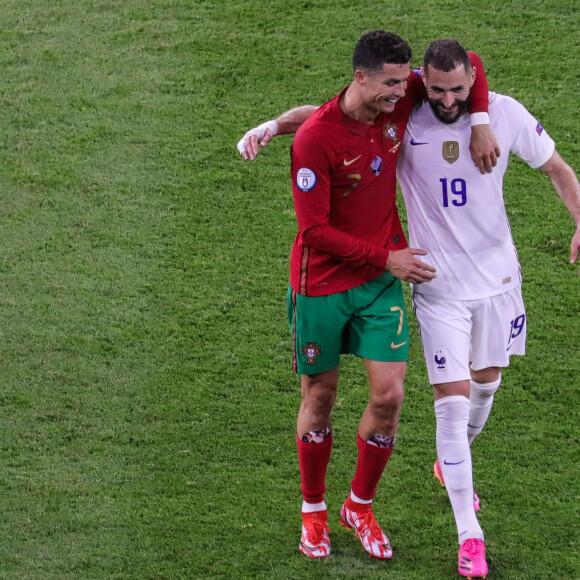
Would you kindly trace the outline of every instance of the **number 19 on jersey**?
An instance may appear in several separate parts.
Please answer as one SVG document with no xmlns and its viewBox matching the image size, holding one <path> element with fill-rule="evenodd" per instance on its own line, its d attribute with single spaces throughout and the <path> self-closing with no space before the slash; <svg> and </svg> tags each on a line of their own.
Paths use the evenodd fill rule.
<svg viewBox="0 0 580 580">
<path fill-rule="evenodd" d="M 449 182 L 447 178 L 441 178 L 440 181 L 442 185 L 442 193 L 443 207 L 449 207 L 450 203 L 454 206 L 463 206 L 467 203 L 466 192 L 466 180 L 459 178 L 453 179 Z"/>
</svg>

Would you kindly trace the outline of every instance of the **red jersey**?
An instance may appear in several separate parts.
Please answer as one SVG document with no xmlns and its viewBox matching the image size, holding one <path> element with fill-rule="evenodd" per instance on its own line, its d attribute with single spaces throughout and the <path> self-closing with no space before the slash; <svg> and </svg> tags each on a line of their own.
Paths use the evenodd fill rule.
<svg viewBox="0 0 580 580">
<path fill-rule="evenodd" d="M 394 112 L 379 115 L 374 124 L 361 123 L 341 111 L 339 101 L 346 88 L 336 97 L 326 103 L 311 115 L 296 133 L 291 153 L 294 202 L 299 229 L 291 252 L 290 283 L 296 293 L 309 296 L 319 296 L 341 292 L 365 283 L 384 273 L 389 252 L 406 248 L 407 244 L 396 207 L 396 165 L 408 120 L 415 103 L 427 97 L 423 83 L 418 74 L 410 73 L 405 96 L 397 101 Z M 477 75 L 472 94 L 471 112 L 487 111 L 487 82 L 484 75 Z M 483 71 L 479 57 L 469 54 L 478 71 Z"/>
</svg>

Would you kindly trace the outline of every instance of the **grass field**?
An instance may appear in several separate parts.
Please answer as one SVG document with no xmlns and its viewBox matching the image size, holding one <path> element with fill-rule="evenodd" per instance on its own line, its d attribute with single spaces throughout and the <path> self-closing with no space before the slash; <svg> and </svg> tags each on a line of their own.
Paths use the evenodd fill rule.
<svg viewBox="0 0 580 580">
<path fill-rule="evenodd" d="M 391 29 L 406 38 L 415 50 L 414 65 L 434 37 L 454 37 L 483 56 L 491 89 L 518 97 L 543 123 L 567 161 L 580 171 L 578 98 L 580 34 L 577 0 L 506 0 L 501 7 L 481 2 L 304 0 L 300 2 L 239 0 L 3 0 L 0 6 L 0 371 L 0 578 L 8 580 L 249 578 L 266 579 L 378 578 L 396 580 L 456 578 L 456 534 L 447 496 L 430 474 L 435 455 L 432 401 L 415 326 L 398 445 L 379 488 L 375 512 L 392 539 L 396 557 L 388 563 L 368 559 L 353 536 L 338 526 L 338 513 L 354 470 L 356 425 L 366 401 L 366 381 L 359 361 L 345 357 L 334 421 L 335 445 L 327 479 L 334 555 L 323 562 L 311 562 L 298 553 L 300 493 L 293 431 L 300 393 L 290 369 L 290 338 L 284 316 L 289 251 L 296 230 L 288 172 L 289 137 L 280 138 L 254 163 L 243 163 L 234 146 L 245 130 L 296 104 L 324 102 L 350 81 L 350 55 L 360 33 L 375 28 Z M 545 177 L 514 160 L 506 185 L 506 198 L 524 272 L 529 325 L 528 355 L 509 367 L 486 431 L 474 445 L 474 467 L 492 580 L 579 578 L 580 301 L 578 268 L 567 263 L 573 223 Z"/>
</svg>

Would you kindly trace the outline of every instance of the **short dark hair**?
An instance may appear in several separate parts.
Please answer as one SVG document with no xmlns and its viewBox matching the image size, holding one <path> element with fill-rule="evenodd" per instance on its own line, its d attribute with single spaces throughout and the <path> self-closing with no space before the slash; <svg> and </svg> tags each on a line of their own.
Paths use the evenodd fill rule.
<svg viewBox="0 0 580 580">
<path fill-rule="evenodd" d="M 383 64 L 387 63 L 392 64 L 401 64 L 410 63 L 412 56 L 411 48 L 408 43 L 399 36 L 393 33 L 382 30 L 374 30 L 363 35 L 358 41 L 354 50 L 352 59 L 353 71 L 360 70 L 371 73 L 382 70 Z"/>
<path fill-rule="evenodd" d="M 471 64 L 468 54 L 462 45 L 457 41 L 453 39 L 440 39 L 431 43 L 424 55 L 424 70 L 427 75 L 428 67 L 431 66 L 436 69 L 445 72 L 450 72 L 463 64 L 467 73 L 471 72 Z"/>
</svg>

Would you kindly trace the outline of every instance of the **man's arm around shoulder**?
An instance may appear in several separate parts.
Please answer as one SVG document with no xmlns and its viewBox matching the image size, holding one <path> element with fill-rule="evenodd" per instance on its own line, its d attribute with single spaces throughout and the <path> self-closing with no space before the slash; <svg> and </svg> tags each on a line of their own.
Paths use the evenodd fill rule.
<svg viewBox="0 0 580 580">
<path fill-rule="evenodd" d="M 288 110 L 274 120 L 268 121 L 248 131 L 237 144 L 237 149 L 245 160 L 254 160 L 259 152 L 259 147 L 265 147 L 273 139 L 275 135 L 295 133 L 304 122 L 318 107 L 313 105 L 305 105 Z"/>
</svg>

